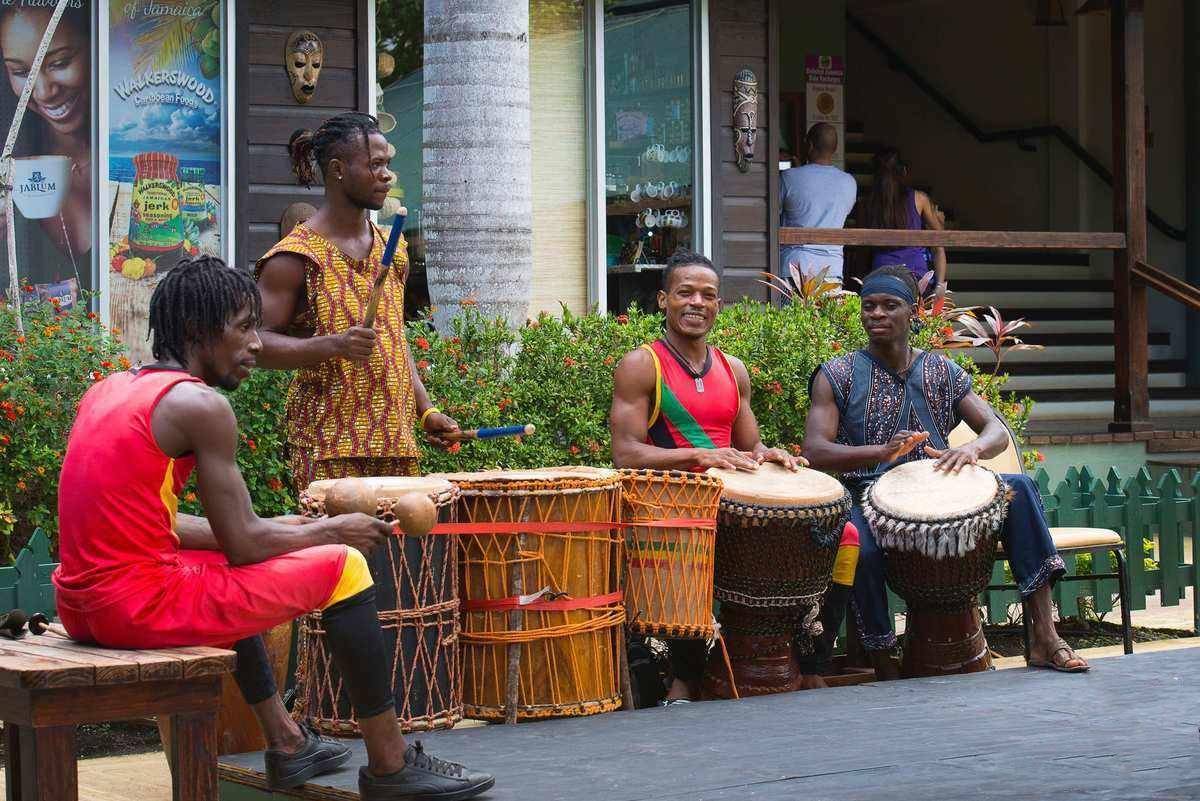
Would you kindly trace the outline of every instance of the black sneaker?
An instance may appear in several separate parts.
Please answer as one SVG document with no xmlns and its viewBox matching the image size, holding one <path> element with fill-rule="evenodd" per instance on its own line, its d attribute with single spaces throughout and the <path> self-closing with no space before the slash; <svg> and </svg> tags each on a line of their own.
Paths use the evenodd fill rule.
<svg viewBox="0 0 1200 801">
<path fill-rule="evenodd" d="M 492 775 L 467 770 L 464 766 L 439 759 L 425 753 L 419 741 L 407 748 L 404 756 L 406 767 L 397 772 L 383 776 L 373 776 L 365 766 L 359 770 L 359 790 L 361 801 L 463 801 L 486 791 L 495 784 Z"/>
<path fill-rule="evenodd" d="M 271 788 L 281 790 L 295 788 L 315 777 L 335 770 L 351 758 L 350 748 L 335 740 L 321 736 L 308 724 L 301 724 L 300 728 L 305 740 L 304 744 L 296 753 L 290 754 L 268 749 L 264 754 L 267 781 Z"/>
</svg>

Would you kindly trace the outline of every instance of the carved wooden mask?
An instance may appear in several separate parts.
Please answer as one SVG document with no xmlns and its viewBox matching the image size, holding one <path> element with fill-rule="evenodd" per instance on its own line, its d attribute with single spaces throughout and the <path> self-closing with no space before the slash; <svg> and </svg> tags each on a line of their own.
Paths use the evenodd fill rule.
<svg viewBox="0 0 1200 801">
<path fill-rule="evenodd" d="M 324 48 L 321 39 L 313 32 L 305 30 L 292 33 L 287 40 L 285 51 L 285 64 L 294 97 L 298 103 L 305 104 L 309 103 L 315 93 L 324 58 Z"/>
<path fill-rule="evenodd" d="M 744 68 L 735 75 L 733 85 L 733 103 L 732 124 L 734 132 L 734 146 L 738 169 L 743 173 L 748 172 L 753 159 L 757 134 L 758 96 L 758 79 L 750 69 Z"/>
</svg>

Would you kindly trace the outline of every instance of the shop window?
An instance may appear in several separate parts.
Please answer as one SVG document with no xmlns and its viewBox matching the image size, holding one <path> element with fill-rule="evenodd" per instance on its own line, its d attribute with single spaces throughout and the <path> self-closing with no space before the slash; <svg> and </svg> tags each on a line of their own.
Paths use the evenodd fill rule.
<svg viewBox="0 0 1200 801">
<path fill-rule="evenodd" d="M 14 226 L 16 245 L 15 275 L 23 303 L 56 298 L 65 308 L 73 305 L 95 286 L 92 264 L 92 12 L 89 0 L 77 0 L 68 6 L 53 36 L 25 112 L 14 150 L 14 216 L 9 221 L 0 205 L 0 262 L 3 281 L 0 290 L 8 298 L 14 271 L 2 238 L 8 235 L 3 226 Z M 32 62 L 55 7 L 51 4 L 4 4 L 0 8 L 0 54 L 4 67 L 4 80 L 0 82 L 0 139 L 6 135 L 13 120 L 19 96 L 29 78 Z"/>
<path fill-rule="evenodd" d="M 606 263 L 608 272 L 608 308 L 623 309 L 633 302 L 650 308 L 667 259 L 679 248 L 693 249 L 694 211 L 695 140 L 694 119 L 692 4 L 686 0 L 679 2 L 625 0 L 604 5 L 604 110 Z"/>
</svg>

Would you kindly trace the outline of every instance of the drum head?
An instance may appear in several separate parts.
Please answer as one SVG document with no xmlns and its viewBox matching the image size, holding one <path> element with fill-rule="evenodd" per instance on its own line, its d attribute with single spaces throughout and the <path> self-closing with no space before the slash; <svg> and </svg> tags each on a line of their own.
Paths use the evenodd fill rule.
<svg viewBox="0 0 1200 801">
<path fill-rule="evenodd" d="M 956 474 L 934 470 L 935 461 L 930 458 L 903 464 L 888 471 L 873 484 L 869 492 L 869 504 L 880 512 L 902 520 L 935 522 L 974 514 L 990 506 L 996 499 L 1000 486 L 997 475 L 986 468 L 974 465 L 966 465 Z"/>
<path fill-rule="evenodd" d="M 453 485 L 446 479 L 434 476 L 398 476 L 396 477 L 365 477 L 354 479 L 363 483 L 373 491 L 377 498 L 394 498 L 412 492 L 424 492 L 434 498 L 454 491 Z M 346 479 L 318 480 L 310 484 L 307 491 L 308 495 L 317 501 L 323 501 L 326 493 L 336 482 Z"/>
<path fill-rule="evenodd" d="M 707 471 L 707 475 L 718 477 L 725 485 L 721 500 L 732 501 L 754 506 L 803 507 L 835 502 L 844 497 L 847 490 L 835 479 L 818 471 L 802 467 L 795 472 L 775 463 L 764 463 L 756 471 L 752 472 L 712 468 Z"/>
<path fill-rule="evenodd" d="M 532 469 L 512 470 L 488 470 L 484 471 L 438 474 L 434 477 L 457 483 L 486 482 L 551 482 L 560 480 L 593 481 L 616 480 L 619 474 L 615 470 L 585 466 L 562 466 Z"/>
</svg>

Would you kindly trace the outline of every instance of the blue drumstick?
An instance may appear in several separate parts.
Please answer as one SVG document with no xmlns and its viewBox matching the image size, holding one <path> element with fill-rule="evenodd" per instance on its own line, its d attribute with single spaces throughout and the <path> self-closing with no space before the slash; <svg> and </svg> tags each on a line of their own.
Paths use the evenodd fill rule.
<svg viewBox="0 0 1200 801">
<path fill-rule="evenodd" d="M 529 436 L 535 432 L 535 426 L 531 424 L 524 425 L 514 425 L 499 427 L 484 428 L 464 430 L 442 435 L 446 439 L 454 440 L 477 439 L 487 439 L 511 436 Z"/>
<path fill-rule="evenodd" d="M 391 266 L 406 219 L 406 209 L 402 206 L 400 210 L 394 217 L 391 230 L 382 257 L 382 268 L 376 279 L 369 298 L 363 320 L 363 327 L 372 327 L 373 325 L 385 281 Z"/>
</svg>

